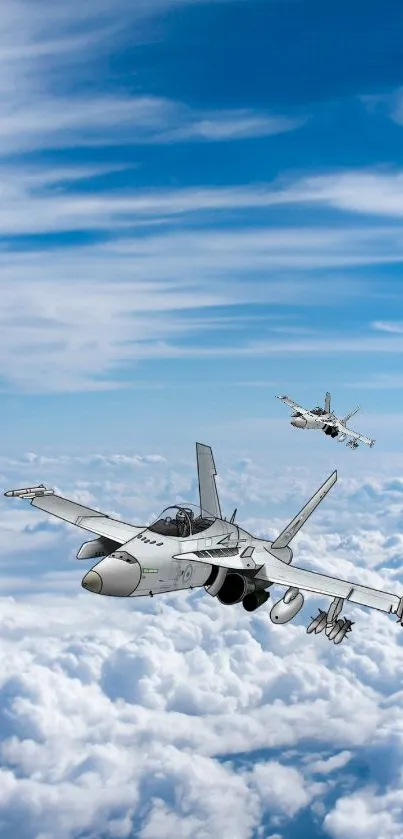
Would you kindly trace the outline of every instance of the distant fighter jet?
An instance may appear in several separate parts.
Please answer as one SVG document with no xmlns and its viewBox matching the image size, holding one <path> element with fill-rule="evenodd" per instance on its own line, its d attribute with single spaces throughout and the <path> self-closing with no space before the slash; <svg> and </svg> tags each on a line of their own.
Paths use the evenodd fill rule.
<svg viewBox="0 0 403 839">
<path fill-rule="evenodd" d="M 334 438 L 338 438 L 338 442 L 345 442 L 348 438 L 347 446 L 353 449 L 358 448 L 360 441 L 371 447 L 374 445 L 375 441 L 348 428 L 346 424 L 348 420 L 358 412 L 361 406 L 360 405 L 343 418 L 338 418 L 331 409 L 331 394 L 327 391 L 325 399 L 325 408 L 318 407 L 309 410 L 303 408 L 287 396 L 281 396 L 275 397 L 294 410 L 291 421 L 291 425 L 298 428 L 307 429 L 322 430 L 325 434 Z"/>
<path fill-rule="evenodd" d="M 286 588 L 285 594 L 271 607 L 270 618 L 274 623 L 283 624 L 292 620 L 304 605 L 302 590 L 333 598 L 330 607 L 312 618 L 307 633 L 324 631 L 328 638 L 336 644 L 340 643 L 351 629 L 352 620 L 339 617 L 344 603 L 354 603 L 396 615 L 398 622 L 403 626 L 403 597 L 293 566 L 290 543 L 337 480 L 337 472 L 332 474 L 273 542 L 254 537 L 235 523 L 236 509 L 228 521 L 222 517 L 215 479 L 216 472 L 211 447 L 196 443 L 199 486 L 199 509 L 187 504 L 169 507 L 150 525 L 141 527 L 122 522 L 92 509 L 54 494 L 42 485 L 24 489 L 10 490 L 4 495 L 30 499 L 32 505 L 54 516 L 97 534 L 97 538 L 82 545 L 77 554 L 78 559 L 103 558 L 83 577 L 82 586 L 93 593 L 121 597 L 153 596 L 158 594 L 204 586 L 206 591 L 225 605 L 242 603 L 245 610 L 252 612 L 265 603 L 271 595 L 267 590 L 274 584 Z"/>
</svg>

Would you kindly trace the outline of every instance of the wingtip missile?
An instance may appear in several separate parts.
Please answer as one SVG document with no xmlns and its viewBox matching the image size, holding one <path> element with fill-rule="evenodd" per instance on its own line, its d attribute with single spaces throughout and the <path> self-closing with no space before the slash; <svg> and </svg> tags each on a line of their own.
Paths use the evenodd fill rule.
<svg viewBox="0 0 403 839">
<path fill-rule="evenodd" d="M 16 497 L 29 499 L 41 495 L 53 495 L 55 491 L 47 489 L 44 485 L 40 485 L 36 486 L 10 490 L 5 492 L 4 495 L 7 497 Z"/>
</svg>

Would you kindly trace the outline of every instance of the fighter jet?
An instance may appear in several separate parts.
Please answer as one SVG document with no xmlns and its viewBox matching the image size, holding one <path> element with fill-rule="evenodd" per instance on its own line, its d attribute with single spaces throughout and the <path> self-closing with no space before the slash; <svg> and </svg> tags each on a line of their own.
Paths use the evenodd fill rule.
<svg viewBox="0 0 403 839">
<path fill-rule="evenodd" d="M 357 407 L 343 418 L 338 418 L 331 409 L 331 394 L 327 391 L 325 399 L 325 408 L 318 407 L 311 409 L 304 409 L 299 405 L 287 396 L 277 396 L 282 402 L 294 410 L 291 420 L 291 425 L 298 428 L 308 429 L 321 430 L 327 435 L 333 438 L 337 438 L 338 442 L 349 441 L 345 444 L 352 449 L 357 449 L 360 441 L 373 448 L 375 441 L 348 428 L 346 422 L 359 411 L 361 406 Z"/>
<path fill-rule="evenodd" d="M 204 587 L 206 592 L 227 607 L 242 603 L 244 609 L 251 613 L 267 602 L 273 585 L 287 589 L 271 608 L 270 617 L 274 624 L 284 624 L 292 620 L 302 608 L 304 600 L 303 592 L 310 592 L 332 598 L 329 608 L 320 610 L 307 627 L 307 633 L 324 632 L 331 641 L 338 645 L 351 630 L 352 620 L 339 617 L 344 603 L 354 603 L 395 615 L 403 626 L 403 597 L 294 566 L 290 543 L 338 479 L 334 471 L 301 510 L 273 541 L 254 537 L 236 522 L 236 509 L 228 520 L 222 516 L 215 478 L 216 473 L 212 450 L 208 445 L 196 443 L 199 491 L 199 506 L 178 504 L 164 510 L 158 518 L 147 526 L 134 526 L 55 494 L 43 485 L 7 491 L 5 496 L 29 499 L 33 506 L 97 535 L 95 539 L 85 542 L 77 552 L 77 559 L 84 560 L 102 557 L 83 578 L 82 587 L 96 594 L 123 597 L 153 596 L 168 592 Z"/>
</svg>

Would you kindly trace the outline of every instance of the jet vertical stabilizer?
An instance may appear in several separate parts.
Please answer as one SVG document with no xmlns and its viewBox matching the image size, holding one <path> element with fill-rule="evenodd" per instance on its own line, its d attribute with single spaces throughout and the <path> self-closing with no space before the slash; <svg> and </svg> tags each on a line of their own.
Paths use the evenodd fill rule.
<svg viewBox="0 0 403 839">
<path fill-rule="evenodd" d="M 328 392 L 327 391 L 325 398 L 325 410 L 327 414 L 330 414 L 331 410 L 331 394 Z"/>
<path fill-rule="evenodd" d="M 201 511 L 206 511 L 220 519 L 222 518 L 220 504 L 215 480 L 216 470 L 212 451 L 211 447 L 200 443 L 196 443 L 197 467 L 198 471 L 199 493 Z"/>
</svg>

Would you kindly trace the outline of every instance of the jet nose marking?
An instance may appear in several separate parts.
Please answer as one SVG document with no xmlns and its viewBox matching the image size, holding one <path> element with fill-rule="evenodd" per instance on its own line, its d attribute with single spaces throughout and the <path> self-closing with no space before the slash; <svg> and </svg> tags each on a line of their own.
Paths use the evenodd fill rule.
<svg viewBox="0 0 403 839">
<path fill-rule="evenodd" d="M 82 587 L 88 590 L 93 593 L 99 594 L 102 589 L 102 581 L 101 577 L 96 571 L 90 570 L 85 576 L 82 581 Z"/>
</svg>

